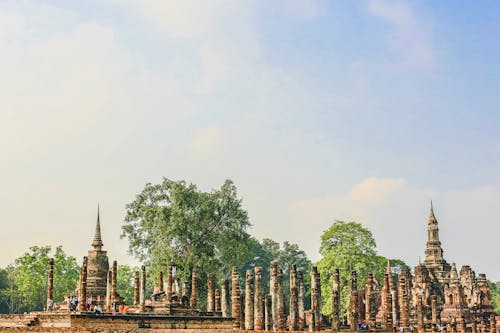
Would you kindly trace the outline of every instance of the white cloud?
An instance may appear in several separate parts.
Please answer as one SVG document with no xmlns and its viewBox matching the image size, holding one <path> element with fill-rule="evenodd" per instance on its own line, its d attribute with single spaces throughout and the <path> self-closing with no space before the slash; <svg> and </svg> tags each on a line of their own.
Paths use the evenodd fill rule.
<svg viewBox="0 0 500 333">
<path fill-rule="evenodd" d="M 421 18 L 417 18 L 416 14 L 409 5 L 403 2 L 384 0 L 370 0 L 368 3 L 368 12 L 378 18 L 388 23 L 392 28 L 387 38 L 388 46 L 399 54 L 399 58 L 398 63 L 404 66 L 415 68 L 433 69 L 436 63 L 434 52 L 430 36 L 430 26 Z"/>
</svg>

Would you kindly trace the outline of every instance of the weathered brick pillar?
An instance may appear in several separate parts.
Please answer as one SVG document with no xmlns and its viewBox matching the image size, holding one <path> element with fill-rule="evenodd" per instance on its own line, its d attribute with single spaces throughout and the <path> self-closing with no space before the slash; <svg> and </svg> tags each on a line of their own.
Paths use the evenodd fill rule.
<svg viewBox="0 0 500 333">
<path fill-rule="evenodd" d="M 112 311 L 111 306 L 112 308 L 112 300 L 111 302 L 112 296 L 111 292 L 112 278 L 112 271 L 110 270 L 109 269 L 107 273 L 106 288 L 106 297 L 105 308 L 106 312 L 110 312 Z"/>
<path fill-rule="evenodd" d="M 387 297 L 387 319 L 386 330 L 392 330 L 393 328 L 393 323 L 394 325 L 392 314 L 393 314 L 392 303 L 393 305 L 392 298 L 392 294 L 389 293 Z"/>
<path fill-rule="evenodd" d="M 194 268 L 192 271 L 191 291 L 190 304 L 190 308 L 192 309 L 196 309 L 197 307 L 197 284 L 196 271 Z"/>
<path fill-rule="evenodd" d="M 170 264 L 167 268 L 167 277 L 165 295 L 166 293 L 166 300 L 169 304 L 171 303 L 172 295 L 173 276 L 173 268 Z"/>
<path fill-rule="evenodd" d="M 207 288 L 208 286 L 207 293 L 207 312 L 214 312 L 215 310 L 215 288 L 214 277 L 213 273 L 209 273 L 208 275 L 208 279 Z"/>
<path fill-rule="evenodd" d="M 51 311 L 53 307 L 54 304 L 53 299 L 53 295 L 54 269 L 54 258 L 50 258 L 49 261 L 48 275 L 47 288 L 47 296 L 46 309 L 47 311 Z M 49 308 L 49 304 L 50 302 L 51 306 Z"/>
<path fill-rule="evenodd" d="M 339 330 L 340 324 L 340 276 L 338 267 L 333 269 L 332 286 L 332 312 L 331 329 L 336 332 Z"/>
<path fill-rule="evenodd" d="M 303 274 L 300 270 L 297 274 L 298 296 L 298 330 L 303 330 L 305 326 L 305 317 L 304 296 L 304 289 Z"/>
<path fill-rule="evenodd" d="M 385 272 L 384 277 L 382 290 L 381 299 L 381 305 L 382 311 L 381 324 L 382 328 L 392 330 L 392 327 L 389 328 L 387 324 L 388 312 L 388 306 L 387 302 L 388 298 L 389 290 L 388 274 L 386 273 Z"/>
<path fill-rule="evenodd" d="M 229 284 L 229 280 L 226 278 L 222 278 L 221 281 L 221 307 L 222 317 L 230 317 L 230 303 Z"/>
<path fill-rule="evenodd" d="M 496 333 L 496 319 L 495 315 L 491 315 L 490 318 L 490 333 Z"/>
<path fill-rule="evenodd" d="M 318 271 L 316 266 L 313 266 L 311 272 L 311 316 L 310 331 L 321 331 L 321 292 L 320 275 Z"/>
<path fill-rule="evenodd" d="M 273 329 L 274 331 L 278 330 L 278 301 L 277 284 L 278 266 L 278 262 L 274 260 L 270 262 L 270 284 L 271 306 L 271 314 L 273 325 Z"/>
<path fill-rule="evenodd" d="M 240 299 L 241 293 L 239 287 L 239 274 L 237 268 L 233 266 L 232 271 L 231 279 L 232 289 L 232 296 L 231 315 L 234 320 L 233 323 L 233 329 L 238 330 L 240 329 L 241 321 L 241 308 Z"/>
<path fill-rule="evenodd" d="M 278 331 L 282 331 L 286 329 L 286 323 L 285 302 L 285 298 L 283 284 L 283 272 L 280 268 L 278 271 L 277 280 L 277 290 L 278 312 Z"/>
<path fill-rule="evenodd" d="M 423 314 L 422 297 L 420 296 L 418 296 L 416 311 L 417 327 L 417 332 L 419 333 L 423 333 L 424 331 L 424 318 Z"/>
<path fill-rule="evenodd" d="M 189 307 L 190 297 L 190 285 L 188 281 L 183 281 L 182 286 L 182 292 L 181 297 L 183 306 L 188 307 Z"/>
<path fill-rule="evenodd" d="M 350 287 L 350 305 L 349 309 L 350 313 L 349 319 L 349 323 L 352 331 L 356 331 L 357 325 L 359 319 L 358 306 L 358 301 L 357 278 L 357 272 L 352 270 L 351 274 Z"/>
<path fill-rule="evenodd" d="M 254 324 L 254 295 L 253 291 L 254 277 L 252 269 L 247 269 L 246 272 L 245 304 L 245 330 L 253 330 Z"/>
<path fill-rule="evenodd" d="M 86 256 L 83 259 L 83 264 L 81 270 L 81 283 L 80 292 L 78 296 L 79 300 L 78 301 L 78 310 L 80 311 L 84 311 L 87 297 L 87 270 L 88 260 Z"/>
<path fill-rule="evenodd" d="M 374 313 L 373 294 L 372 294 L 374 287 L 374 282 L 373 273 L 368 273 L 368 274 L 365 287 L 365 324 L 369 326 L 370 327 L 374 327 Z"/>
<path fill-rule="evenodd" d="M 221 294 L 219 289 L 216 289 L 215 292 L 215 312 L 219 313 L 220 311 L 221 313 Z"/>
<path fill-rule="evenodd" d="M 160 271 L 158 274 L 157 291 L 158 293 L 163 292 L 164 288 L 164 280 L 163 271 Z"/>
<path fill-rule="evenodd" d="M 142 266 L 141 267 L 141 271 L 140 290 L 140 312 L 145 312 L 145 308 L 146 290 L 146 269 L 144 265 Z"/>
<path fill-rule="evenodd" d="M 401 275 L 400 276 L 398 282 L 398 290 L 400 314 L 400 325 L 404 328 L 408 328 L 409 326 L 409 314 L 408 293 L 406 287 L 406 280 L 405 276 Z"/>
<path fill-rule="evenodd" d="M 265 306 L 264 305 L 265 311 L 265 330 L 268 331 L 272 331 L 273 329 L 272 310 L 272 301 L 270 293 L 265 296 L 265 302 L 264 300 Z"/>
<path fill-rule="evenodd" d="M 297 275 L 297 270 L 296 265 L 292 264 L 290 268 L 290 280 L 289 284 L 290 288 L 289 309 L 289 319 L 290 317 L 289 330 L 294 331 L 298 330 L 298 322 L 299 318 L 298 309 L 298 298 Z"/>
<path fill-rule="evenodd" d="M 254 303 L 254 330 L 264 330 L 264 321 L 263 302 L 264 302 L 263 298 L 262 275 L 262 267 L 259 266 L 254 268 L 255 276 L 255 280 Z"/>
<path fill-rule="evenodd" d="M 112 302 L 115 302 L 118 294 L 117 293 L 117 260 L 113 261 L 112 270 L 112 281 L 111 288 Z"/>
<path fill-rule="evenodd" d="M 133 305 L 135 306 L 139 306 L 140 300 L 140 284 L 139 271 L 135 271 L 134 274 L 134 294 Z"/>
</svg>

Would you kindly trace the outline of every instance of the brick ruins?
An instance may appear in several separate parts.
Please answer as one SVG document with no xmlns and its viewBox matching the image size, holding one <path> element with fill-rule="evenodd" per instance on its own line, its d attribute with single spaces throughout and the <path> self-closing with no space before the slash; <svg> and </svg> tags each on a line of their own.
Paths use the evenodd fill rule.
<svg viewBox="0 0 500 333">
<path fill-rule="evenodd" d="M 50 259 L 48 272 L 47 308 L 45 313 L 0 316 L 0 331 L 39 331 L 42 327 L 52 332 L 60 331 L 131 332 L 148 330 L 153 331 L 170 331 L 174 329 L 191 329 L 222 332 L 232 330 L 279 331 L 357 331 L 361 325 L 371 331 L 466 332 L 497 332 L 500 317 L 495 317 L 488 284 L 484 274 L 477 275 L 469 266 L 462 266 L 458 273 L 455 263 L 450 265 L 444 258 L 439 235 L 438 223 L 432 205 L 427 225 L 428 239 L 425 251 L 425 260 L 414 268 L 414 273 L 404 269 L 398 276 L 392 275 L 390 261 L 383 279 L 380 284 L 370 272 L 365 282 L 359 281 L 357 271 L 352 271 L 348 291 L 349 310 L 345 319 L 340 316 L 341 296 L 340 272 L 336 267 L 332 271 L 332 315 L 328 317 L 322 315 L 321 276 L 316 266 L 310 270 L 310 289 L 311 309 L 304 310 L 304 274 L 293 264 L 290 268 L 289 290 L 283 290 L 283 272 L 276 261 L 270 262 L 270 277 L 268 294 L 263 288 L 262 267 L 247 270 L 242 288 L 238 269 L 233 267 L 231 277 L 223 277 L 218 285 L 213 273 L 208 275 L 207 286 L 207 309 L 204 313 L 198 309 L 197 294 L 199 283 L 195 269 L 191 273 L 190 281 L 180 281 L 173 266 L 167 267 L 166 280 L 161 271 L 157 277 L 152 295 L 146 295 L 146 270 L 144 266 L 134 274 L 134 293 L 133 304 L 128 305 L 125 311 L 119 311 L 118 306 L 123 304 L 123 299 L 117 292 L 117 264 L 115 260 L 110 271 L 108 258 L 101 239 L 100 218 L 98 213 L 95 234 L 90 251 L 83 261 L 76 293 L 83 300 L 91 298 L 93 304 L 105 311 L 101 314 L 90 313 L 80 301 L 77 311 L 70 313 L 68 307 L 63 304 L 52 306 L 54 261 Z"/>
</svg>

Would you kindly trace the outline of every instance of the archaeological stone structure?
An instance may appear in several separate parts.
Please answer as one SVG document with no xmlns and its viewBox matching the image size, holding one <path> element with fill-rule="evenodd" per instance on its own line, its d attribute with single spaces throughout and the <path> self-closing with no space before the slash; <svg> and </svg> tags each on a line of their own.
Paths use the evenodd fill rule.
<svg viewBox="0 0 500 333">
<path fill-rule="evenodd" d="M 152 278 L 153 290 L 148 293 L 145 266 L 134 274 L 133 302 L 127 305 L 117 291 L 117 261 L 110 267 L 107 252 L 103 250 L 100 216 L 98 212 L 92 248 L 83 259 L 75 294 L 80 300 L 77 309 L 71 310 L 67 303 L 53 304 L 54 284 L 54 259 L 49 261 L 47 280 L 47 306 L 44 312 L 21 315 L 0 315 L 0 331 L 11 332 L 145 332 L 169 332 L 175 330 L 204 330 L 208 332 L 249 331 L 312 331 L 351 332 L 361 330 L 383 332 L 403 331 L 428 332 L 482 332 L 497 333 L 500 322 L 493 309 L 488 283 L 485 274 L 476 274 L 467 264 L 458 270 L 455 263 L 448 263 L 444 258 L 437 220 L 432 205 L 427 225 L 427 240 L 424 259 L 411 272 L 404 268 L 398 275 L 393 274 L 389 260 L 386 272 L 379 282 L 371 272 L 364 278 L 355 271 L 349 272 L 350 278 L 347 286 L 341 286 L 340 269 L 332 267 L 329 283 L 331 287 L 331 316 L 325 316 L 320 271 L 314 266 L 308 271 L 302 271 L 294 265 L 288 266 L 289 280 L 285 285 L 283 269 L 277 261 L 270 261 L 268 281 L 263 281 L 263 267 L 258 266 L 241 273 L 237 266 L 232 269 L 230 277 L 209 273 L 206 281 L 201 281 L 195 269 L 191 270 L 189 281 L 181 281 L 174 265 L 165 267 L 165 271 Z M 347 316 L 343 316 L 341 311 L 343 290 L 347 290 Z M 199 301 L 206 298 L 206 310 L 200 310 Z M 199 295 L 201 289 L 207 290 L 205 295 Z M 306 291 L 310 301 L 305 302 Z M 305 310 L 306 303 L 311 307 Z"/>
</svg>

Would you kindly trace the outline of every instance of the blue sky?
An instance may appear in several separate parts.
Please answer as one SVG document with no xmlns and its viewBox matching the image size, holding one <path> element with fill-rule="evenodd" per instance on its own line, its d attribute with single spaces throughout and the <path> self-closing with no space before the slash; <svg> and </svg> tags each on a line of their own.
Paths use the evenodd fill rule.
<svg viewBox="0 0 500 333">
<path fill-rule="evenodd" d="M 90 245 L 97 202 L 101 202 L 104 244 L 112 256 L 122 262 L 134 262 L 126 256 L 127 241 L 118 239 L 126 206 L 147 182 L 159 182 L 162 176 L 194 182 L 204 189 L 218 187 L 227 177 L 234 180 L 250 216 L 253 235 L 298 243 L 314 260 L 319 259 L 319 236 L 334 219 L 357 220 L 374 232 L 380 254 L 401 258 L 414 265 L 423 254 L 430 198 L 434 201 L 447 260 L 458 265 L 469 264 L 494 279 L 500 280 L 499 256 L 500 138 L 500 42 L 500 4 L 496 1 L 468 2 L 451 1 L 421 2 L 379 0 L 365 1 L 105 1 L 76 2 L 58 1 L 0 1 L 0 137 L 3 160 L 0 171 L 3 196 L 0 211 L 7 229 L 0 235 L 0 241 L 9 249 L 0 260 L 3 267 L 33 244 L 62 244 L 69 253 L 81 258 Z"/>
</svg>

